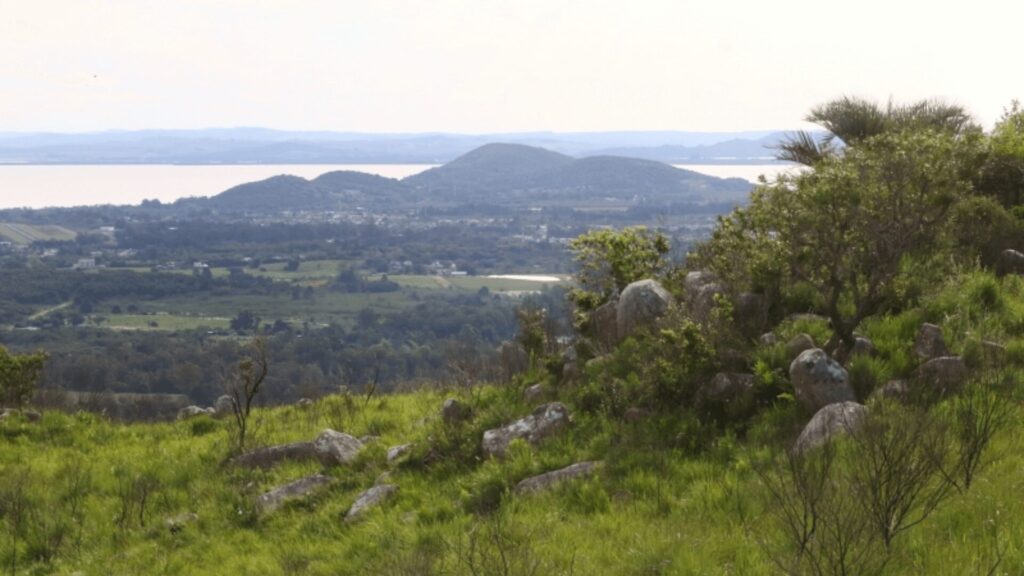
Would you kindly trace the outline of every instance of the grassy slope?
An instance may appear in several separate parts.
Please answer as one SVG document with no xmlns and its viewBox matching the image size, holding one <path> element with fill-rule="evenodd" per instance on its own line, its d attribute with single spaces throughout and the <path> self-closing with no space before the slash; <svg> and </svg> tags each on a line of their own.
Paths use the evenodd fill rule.
<svg viewBox="0 0 1024 576">
<path fill-rule="evenodd" d="M 91 471 L 94 487 L 87 496 L 81 546 L 68 538 L 50 565 L 36 564 L 37 572 L 104 574 L 422 574 L 424 565 L 454 573 L 470 573 L 464 563 L 471 543 L 490 549 L 469 534 L 487 534 L 500 524 L 508 558 L 528 564 L 539 561 L 542 574 L 674 574 L 773 574 L 762 540 L 773 538 L 755 465 L 780 452 L 768 439 L 787 424 L 807 419 L 785 403 L 763 414 L 743 441 L 725 434 L 700 451 L 691 450 L 686 423 L 672 414 L 631 425 L 577 412 L 570 432 L 535 449 L 518 445 L 504 462 L 481 462 L 475 455 L 481 431 L 529 411 L 514 388 L 478 389 L 475 421 L 459 429 L 442 427 L 436 414 L 445 394 L 423 391 L 370 400 L 330 397 L 306 408 L 286 407 L 261 411 L 260 442 L 269 443 L 311 439 L 325 427 L 382 437 L 352 467 L 329 470 L 338 481 L 323 494 L 260 519 L 250 513 L 252 498 L 266 489 L 320 469 L 315 463 L 292 463 L 261 473 L 224 467 L 228 422 L 203 419 L 167 424 L 115 425 L 87 415 L 45 414 L 41 423 L 0 423 L 0 475 L 9 487 L 20 470 L 30 470 L 29 500 L 52 516 L 61 505 L 75 462 Z M 968 494 L 953 497 L 922 525 L 900 537 L 889 573 L 943 575 L 986 574 L 998 545 L 1006 550 L 998 574 L 1024 574 L 1024 451 L 1024 425 L 1019 408 L 1011 428 L 999 436 L 990 455 L 995 459 Z M 881 352 L 866 369 L 885 379 L 911 369 L 907 359 L 916 326 L 924 319 L 943 323 L 951 349 L 970 358 L 973 342 L 989 337 L 1007 345 L 1010 360 L 1020 367 L 1024 355 L 1024 282 L 976 274 L 955 279 L 947 290 L 924 306 L 865 326 Z M 429 466 L 406 464 L 389 472 L 401 491 L 396 499 L 354 526 L 341 521 L 346 508 L 388 468 L 384 457 L 387 446 L 414 441 L 419 445 L 409 462 L 419 462 L 427 452 L 428 438 L 434 438 L 434 462 Z M 598 479 L 569 484 L 543 496 L 501 496 L 501 490 L 526 476 L 586 459 L 602 459 L 606 464 Z M 161 486 L 151 501 L 145 524 L 118 530 L 114 523 L 119 507 L 117 476 L 123 474 L 151 474 Z M 198 512 L 200 520 L 174 535 L 163 526 L 162 519 L 187 511 Z M 0 532 L 0 560 L 9 561 L 9 532 Z M 804 324 L 785 327 L 783 336 L 799 330 L 822 331 L 822 326 Z M 491 508 L 500 501 L 499 514 L 477 515 L 473 511 Z"/>
</svg>

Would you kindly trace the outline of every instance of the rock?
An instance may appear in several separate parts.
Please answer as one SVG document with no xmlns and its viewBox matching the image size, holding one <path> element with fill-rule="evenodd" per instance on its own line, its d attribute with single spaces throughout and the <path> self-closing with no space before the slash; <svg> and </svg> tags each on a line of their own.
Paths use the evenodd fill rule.
<svg viewBox="0 0 1024 576">
<path fill-rule="evenodd" d="M 225 416 L 233 414 L 233 404 L 231 396 L 227 395 L 221 395 L 216 400 L 213 407 L 215 415 L 219 417 Z"/>
<path fill-rule="evenodd" d="M 215 412 L 213 408 L 204 408 L 194 405 L 193 405 L 180 409 L 177 415 L 177 420 L 183 420 L 203 415 L 213 415 Z"/>
<path fill-rule="evenodd" d="M 296 403 L 296 405 L 300 407 L 305 407 L 310 406 L 315 402 L 309 398 L 304 397 L 299 399 Z"/>
<path fill-rule="evenodd" d="M 1006 249 L 1000 255 L 996 268 L 997 274 L 1001 275 L 1012 274 L 1024 274 L 1024 254 L 1016 250 L 1010 249 Z"/>
<path fill-rule="evenodd" d="M 568 409 L 561 402 L 552 402 L 538 407 L 532 414 L 516 421 L 501 428 L 484 431 L 482 445 L 485 455 L 491 457 L 502 457 L 511 442 L 516 439 L 522 438 L 532 444 L 536 443 L 562 430 L 567 426 L 569 419 Z"/>
<path fill-rule="evenodd" d="M 0 421 L 6 420 L 10 418 L 13 418 L 20 414 L 20 411 L 16 409 L 3 409 L 0 413 Z"/>
<path fill-rule="evenodd" d="M 551 395 L 549 390 L 543 384 L 536 384 L 527 388 L 524 392 L 524 400 L 527 404 L 532 405 L 540 404 L 549 399 Z"/>
<path fill-rule="evenodd" d="M 699 270 L 686 273 L 684 280 L 684 293 L 686 294 L 689 301 L 690 295 L 694 295 L 702 288 L 708 285 L 718 283 L 717 277 L 713 272 Z"/>
<path fill-rule="evenodd" d="M 915 339 L 913 353 L 922 360 L 929 360 L 935 358 L 949 356 L 949 351 L 946 345 L 940 328 L 934 324 L 924 323 L 920 328 Z"/>
<path fill-rule="evenodd" d="M 902 380 L 891 380 L 876 391 L 876 394 L 883 398 L 902 400 L 906 397 L 909 389 L 906 381 Z"/>
<path fill-rule="evenodd" d="M 326 466 L 346 464 L 352 461 L 364 447 L 362 442 L 350 435 L 326 428 L 313 442 L 313 450 L 319 460 Z"/>
<path fill-rule="evenodd" d="M 186 512 L 170 518 L 167 518 L 164 523 L 165 525 L 171 533 L 177 533 L 184 529 L 187 525 L 198 521 L 199 517 L 195 512 Z"/>
<path fill-rule="evenodd" d="M 869 339 L 857 335 L 853 346 L 848 352 L 841 345 L 834 353 L 836 360 L 845 365 L 854 358 L 860 356 L 865 356 L 870 357 L 875 355 L 876 351 L 874 345 Z"/>
<path fill-rule="evenodd" d="M 254 450 L 235 457 L 229 462 L 237 466 L 250 467 L 267 468 L 287 460 L 300 460 L 313 459 L 317 456 L 312 442 L 296 442 Z"/>
<path fill-rule="evenodd" d="M 573 464 L 567 467 L 524 479 L 517 484 L 514 490 L 516 494 L 529 494 L 547 490 L 563 482 L 592 475 L 597 469 L 599 463 L 591 461 L 586 461 Z"/>
<path fill-rule="evenodd" d="M 461 422 L 469 419 L 472 414 L 472 410 L 461 402 L 453 398 L 449 398 L 444 401 L 441 412 L 442 420 L 446 423 L 451 424 Z"/>
<path fill-rule="evenodd" d="M 704 323 L 710 320 L 716 304 L 716 296 L 725 293 L 723 288 L 714 274 L 706 271 L 692 271 L 687 274 L 684 280 L 684 297 L 686 305 L 691 317 L 699 323 Z"/>
<path fill-rule="evenodd" d="M 369 510 L 393 498 L 397 493 L 398 487 L 392 484 L 381 484 L 371 488 L 359 495 L 346 514 L 345 518 L 346 522 L 351 522 L 357 520 Z"/>
<path fill-rule="evenodd" d="M 501 359 L 501 366 L 504 368 L 506 377 L 510 378 L 514 375 L 528 370 L 529 366 L 529 357 L 525 349 L 517 342 L 505 340 L 498 346 L 498 353 Z"/>
<path fill-rule="evenodd" d="M 733 303 L 733 321 L 743 335 L 747 337 L 753 337 L 766 327 L 767 321 L 767 311 L 766 300 L 763 295 L 749 292 L 744 292 L 737 295 Z"/>
<path fill-rule="evenodd" d="M 590 321 L 591 328 L 594 340 L 602 345 L 606 348 L 614 347 L 619 341 L 618 320 L 618 307 L 619 299 L 615 298 L 599 306 L 591 312 Z"/>
<path fill-rule="evenodd" d="M 699 411 L 720 413 L 724 416 L 734 417 L 743 414 L 753 407 L 753 393 L 756 380 L 755 376 L 751 374 L 735 373 L 727 373 L 723 372 L 715 375 L 712 380 L 699 387 L 696 397 L 696 406 Z"/>
<path fill-rule="evenodd" d="M 816 345 L 812 337 L 808 334 L 804 333 L 800 333 L 793 337 L 786 345 L 787 357 L 793 360 L 805 351 L 816 348 Z"/>
<path fill-rule="evenodd" d="M 667 312 L 673 301 L 671 294 L 652 278 L 631 283 L 622 291 L 616 308 L 617 322 L 617 336 L 621 339 L 631 336 L 638 330 L 649 327 Z"/>
<path fill-rule="evenodd" d="M 763 346 L 771 346 L 775 345 L 778 341 L 778 336 L 773 332 L 768 332 L 761 335 L 758 339 L 759 343 Z"/>
<path fill-rule="evenodd" d="M 259 496 L 256 501 L 256 511 L 262 514 L 266 514 L 275 511 L 287 501 L 305 497 L 329 485 L 333 480 L 327 476 L 319 474 L 297 480 L 285 485 L 281 486 Z"/>
<path fill-rule="evenodd" d="M 22 417 L 28 422 L 37 422 L 42 419 L 42 414 L 36 411 L 25 409 L 27 410 L 22 410 Z"/>
<path fill-rule="evenodd" d="M 968 372 L 966 366 L 960 357 L 951 356 L 930 359 L 918 368 L 912 390 L 915 395 L 920 395 L 926 398 L 937 398 L 956 393 L 961 390 L 968 377 Z"/>
<path fill-rule="evenodd" d="M 376 442 L 380 440 L 380 436 L 374 435 L 365 435 L 358 438 L 359 442 L 365 445 L 371 444 Z"/>
<path fill-rule="evenodd" d="M 854 392 L 850 384 L 846 370 L 837 362 L 820 349 L 814 348 L 803 352 L 791 363 L 789 372 L 797 400 L 810 412 L 815 412 L 830 404 L 855 400 Z"/>
<path fill-rule="evenodd" d="M 406 454 L 410 452 L 414 445 L 413 443 L 409 443 L 390 447 L 387 451 L 387 462 L 392 463 L 396 461 Z"/>
<path fill-rule="evenodd" d="M 847 401 L 827 405 L 818 410 L 802 431 L 792 449 L 798 454 L 819 446 L 834 438 L 836 435 L 855 431 L 862 423 L 867 414 L 867 408 L 859 403 Z"/>
<path fill-rule="evenodd" d="M 624 419 L 628 422 L 635 423 L 643 420 L 650 416 L 650 411 L 637 407 L 629 407 L 624 414 Z"/>
</svg>

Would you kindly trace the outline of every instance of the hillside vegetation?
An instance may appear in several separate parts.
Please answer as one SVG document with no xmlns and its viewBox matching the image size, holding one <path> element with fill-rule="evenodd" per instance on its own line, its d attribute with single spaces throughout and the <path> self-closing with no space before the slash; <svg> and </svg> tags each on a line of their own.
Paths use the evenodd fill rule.
<svg viewBox="0 0 1024 576">
<path fill-rule="evenodd" d="M 482 383 L 472 362 L 456 364 L 448 382 L 385 396 L 377 394 L 376 381 L 290 406 L 249 409 L 273 361 L 259 339 L 224 379 L 225 394 L 210 408 L 188 407 L 173 424 L 115 424 L 88 413 L 8 411 L 0 422 L 0 562 L 9 573 L 157 574 L 786 574 L 1024 574 L 1022 369 L 1024 365 L 1024 257 L 1019 205 L 1024 184 L 1024 112 L 1012 107 L 991 134 L 982 133 L 958 108 L 932 102 L 884 108 L 845 98 L 811 112 L 832 137 L 794 136 L 783 152 L 809 166 L 807 172 L 759 185 L 749 204 L 720 219 L 716 232 L 681 264 L 670 262 L 667 238 L 646 228 L 591 231 L 572 242 L 579 270 L 572 293 L 576 335 L 570 344 L 554 335 L 544 308 L 520 308 L 516 341 L 501 346 L 503 375 Z M 0 356 L 0 384 L 26 383 L 15 356 Z M 23 394 L 4 401 L 21 406 Z"/>
</svg>

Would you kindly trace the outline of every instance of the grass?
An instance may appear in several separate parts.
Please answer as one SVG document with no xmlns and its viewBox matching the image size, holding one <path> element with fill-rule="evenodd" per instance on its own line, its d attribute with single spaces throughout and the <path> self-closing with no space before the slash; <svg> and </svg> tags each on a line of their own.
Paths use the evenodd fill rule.
<svg viewBox="0 0 1024 576">
<path fill-rule="evenodd" d="M 307 405 L 258 409 L 255 442 L 266 445 L 312 439 L 327 426 L 357 436 L 380 436 L 351 465 L 325 469 L 315 462 L 288 463 L 266 471 L 240 470 L 226 464 L 231 420 L 198 419 L 158 424 L 114 424 L 89 414 L 46 413 L 36 424 L 12 417 L 0 424 L 0 502 L 23 501 L 30 511 L 18 537 L 17 560 L 24 573 L 183 574 L 594 574 L 765 575 L 778 573 L 770 558 L 778 538 L 766 490 L 756 469 L 779 455 L 788 443 L 776 439 L 780 430 L 806 419 L 794 404 L 782 400 L 750 421 L 745 435 L 725 430 L 707 441 L 689 441 L 690 428 L 679 407 L 630 423 L 583 411 L 573 404 L 573 390 L 558 391 L 574 412 L 569 430 L 534 447 L 514 442 L 504 460 L 483 460 L 478 447 L 483 431 L 529 412 L 520 391 L 539 376 L 528 376 L 514 385 L 478 387 L 475 391 L 426 389 L 382 397 L 332 395 Z M 1024 574 L 1024 450 L 1024 413 L 1015 402 L 1011 426 L 996 437 L 985 468 L 969 492 L 952 497 L 922 524 L 898 537 L 886 574 Z M 860 329 L 880 351 L 865 370 L 881 381 L 905 372 L 916 328 L 922 320 L 940 320 L 954 353 L 962 353 L 977 335 L 992 336 L 1007 346 L 1024 346 L 1014 311 L 1024 303 L 1020 280 L 972 273 L 951 280 L 949 286 L 920 307 L 868 322 Z M 336 480 L 326 491 L 261 518 L 252 513 L 255 496 L 273 487 L 322 470 Z M 508 490 L 523 478 L 583 460 L 603 461 L 599 475 L 532 496 L 518 496 Z M 355 524 L 342 521 L 350 504 L 385 473 L 400 488 L 397 497 Z M 462 425 L 444 425 L 438 411 L 447 396 L 457 396 L 474 407 L 474 419 Z M 115 520 L 140 485 L 151 490 L 146 510 L 121 525 Z M 0 526 L 0 565 L 11 566 L 12 519 Z M 388 446 L 416 443 L 408 460 L 393 466 L 385 461 Z M 199 520 L 172 533 L 164 519 L 194 511 Z M 786 332 L 821 331 L 813 322 L 783 327 Z M 979 299 L 974 286 L 994 285 L 995 297 Z M 90 487 L 81 497 L 74 490 L 84 482 Z"/>
<path fill-rule="evenodd" d="M 73 241 L 77 236 L 75 232 L 64 227 L 53 225 L 33 225 L 17 223 L 0 223 L 0 239 L 4 239 L 17 244 L 27 245 L 37 241 Z"/>
<path fill-rule="evenodd" d="M 230 324 L 230 319 L 225 317 L 188 316 L 165 314 L 154 314 L 150 315 L 136 314 L 108 314 L 106 315 L 94 316 L 90 319 L 95 323 L 99 317 L 104 320 L 97 325 L 114 329 L 129 330 L 162 330 L 167 331 L 194 330 L 202 328 L 217 329 L 228 329 Z"/>
</svg>

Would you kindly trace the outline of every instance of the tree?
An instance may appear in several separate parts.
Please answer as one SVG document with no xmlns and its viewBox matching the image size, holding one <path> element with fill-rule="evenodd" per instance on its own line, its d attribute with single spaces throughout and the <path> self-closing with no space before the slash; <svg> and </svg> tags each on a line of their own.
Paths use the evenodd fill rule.
<svg viewBox="0 0 1024 576">
<path fill-rule="evenodd" d="M 750 204 L 722 218 L 711 239 L 698 248 L 692 259 L 699 265 L 713 270 L 736 290 L 754 289 L 772 296 L 783 293 L 799 284 L 809 285 L 820 298 L 818 305 L 831 321 L 834 336 L 827 348 L 854 345 L 854 331 L 863 319 L 884 310 L 903 282 L 914 277 L 914 264 L 927 263 L 941 248 L 940 230 L 951 207 L 970 190 L 964 164 L 974 160 L 962 140 L 947 132 L 926 129 L 884 133 L 863 141 L 840 156 L 824 158 L 811 171 L 779 178 L 773 183 L 763 183 L 752 194 Z"/>
<path fill-rule="evenodd" d="M 891 100 L 884 109 L 876 103 L 856 97 L 843 97 L 814 107 L 804 120 L 818 125 L 826 130 L 826 134 L 818 139 L 806 131 L 796 132 L 779 146 L 779 159 L 812 166 L 828 158 L 835 158 L 842 146 L 855 147 L 879 135 L 914 130 L 931 130 L 953 134 L 960 134 L 970 131 L 977 131 L 977 127 L 963 107 L 936 100 L 923 100 L 907 105 L 895 105 Z"/>
<path fill-rule="evenodd" d="M 601 304 L 614 294 L 620 292 L 631 282 L 653 276 L 664 270 L 667 264 L 666 256 L 670 248 L 668 239 L 663 233 L 650 231 L 646 226 L 635 226 L 618 230 L 602 229 L 590 231 L 572 240 L 570 247 L 578 266 L 577 281 L 580 287 L 570 295 L 578 307 L 586 310 Z"/>
<path fill-rule="evenodd" d="M 5 347 L 0 346 L 0 404 L 19 407 L 27 403 L 31 398 L 40 378 L 46 358 L 46 354 L 42 352 L 27 354 L 10 354 Z"/>
<path fill-rule="evenodd" d="M 224 379 L 224 393 L 230 397 L 233 416 L 236 425 L 235 430 L 234 446 L 240 451 L 244 449 L 247 437 L 250 430 L 249 421 L 254 400 L 259 393 L 268 373 L 268 360 L 266 340 L 261 337 L 256 337 L 250 344 L 246 356 L 239 362 L 234 372 Z"/>
</svg>

